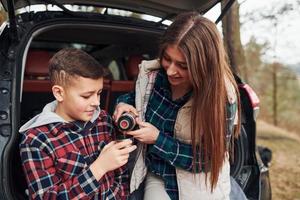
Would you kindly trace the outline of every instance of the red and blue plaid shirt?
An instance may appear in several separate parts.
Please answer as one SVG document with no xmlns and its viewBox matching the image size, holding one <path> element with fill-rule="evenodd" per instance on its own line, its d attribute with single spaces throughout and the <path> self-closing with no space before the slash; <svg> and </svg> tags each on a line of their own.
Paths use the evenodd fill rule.
<svg viewBox="0 0 300 200">
<path fill-rule="evenodd" d="M 22 139 L 20 145 L 20 152 L 24 170 L 28 184 L 30 199 L 108 199 L 119 200 L 128 198 L 128 174 L 124 167 L 108 172 L 98 182 L 94 177 L 89 167 L 96 159 L 99 155 L 102 148 L 112 140 L 111 135 L 113 131 L 112 121 L 105 111 L 101 111 L 98 118 L 93 122 L 85 123 L 78 121 L 67 123 L 59 122 L 45 125 L 27 130 L 26 132 L 22 133 Z"/>
</svg>

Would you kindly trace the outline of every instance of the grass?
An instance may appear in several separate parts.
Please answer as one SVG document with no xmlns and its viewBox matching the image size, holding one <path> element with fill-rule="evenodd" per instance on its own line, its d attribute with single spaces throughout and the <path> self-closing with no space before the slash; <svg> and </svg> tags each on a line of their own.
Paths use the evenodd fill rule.
<svg viewBox="0 0 300 200">
<path fill-rule="evenodd" d="M 258 144 L 269 147 L 272 151 L 272 159 L 270 167 L 270 175 L 272 191 L 272 200 L 300 200 L 300 133 L 293 133 L 273 126 L 264 122 L 259 121 L 257 125 L 257 140 Z"/>
</svg>

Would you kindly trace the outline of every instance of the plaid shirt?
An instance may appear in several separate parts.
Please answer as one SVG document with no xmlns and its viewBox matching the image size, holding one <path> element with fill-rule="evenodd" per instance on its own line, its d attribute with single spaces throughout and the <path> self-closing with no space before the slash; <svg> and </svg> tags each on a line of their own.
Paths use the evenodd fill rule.
<svg viewBox="0 0 300 200">
<path fill-rule="evenodd" d="M 145 118 L 147 122 L 149 122 L 158 128 L 160 132 L 155 144 L 151 145 L 148 145 L 148 149 L 146 159 L 146 164 L 151 172 L 163 178 L 166 191 L 172 200 L 176 200 L 179 199 L 178 194 L 178 190 L 175 166 L 186 170 L 192 172 L 193 168 L 193 155 L 192 146 L 181 142 L 173 137 L 174 133 L 174 127 L 179 109 L 187 102 L 191 95 L 191 91 L 182 97 L 173 101 L 169 83 L 166 75 L 163 69 L 161 69 L 158 74 L 148 104 Z M 120 97 L 117 102 L 125 102 L 134 105 L 135 93 L 130 93 Z M 233 118 L 230 118 L 229 122 L 233 125 Z M 231 111 L 231 107 L 226 110 Z M 231 113 L 235 113 L 233 109 Z"/>
<path fill-rule="evenodd" d="M 125 168 L 121 168 L 108 172 L 98 181 L 94 177 L 89 167 L 96 159 L 99 155 L 102 148 L 111 141 L 112 127 L 112 121 L 105 111 L 101 111 L 98 118 L 93 122 L 84 123 L 79 121 L 68 123 L 58 122 L 30 129 L 23 133 L 20 145 L 21 158 L 27 181 L 29 185 L 30 199 L 111 199 L 117 200 L 121 199 L 127 199 L 128 193 L 128 176 Z"/>
</svg>

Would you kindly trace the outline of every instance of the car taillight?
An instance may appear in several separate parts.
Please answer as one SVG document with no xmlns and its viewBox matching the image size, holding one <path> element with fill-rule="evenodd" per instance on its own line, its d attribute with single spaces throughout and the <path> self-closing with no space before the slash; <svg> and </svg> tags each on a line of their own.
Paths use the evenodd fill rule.
<svg viewBox="0 0 300 200">
<path fill-rule="evenodd" d="M 239 84 L 239 87 L 244 89 L 246 92 L 250 100 L 253 111 L 253 115 L 254 119 L 256 119 L 258 115 L 259 111 L 259 105 L 260 101 L 257 95 L 251 87 L 247 84 Z"/>
</svg>

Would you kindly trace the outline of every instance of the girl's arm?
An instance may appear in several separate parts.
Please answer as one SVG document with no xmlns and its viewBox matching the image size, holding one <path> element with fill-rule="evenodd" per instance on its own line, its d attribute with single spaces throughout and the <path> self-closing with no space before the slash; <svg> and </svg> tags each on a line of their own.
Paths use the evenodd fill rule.
<svg viewBox="0 0 300 200">
<path fill-rule="evenodd" d="M 193 171 L 193 152 L 192 145 L 184 143 L 172 137 L 168 136 L 160 131 L 156 141 L 153 145 L 149 145 L 149 152 L 155 154 L 163 159 L 167 161 L 172 165 L 176 167 L 179 167 L 188 171 Z M 231 137 L 233 132 L 237 109 L 237 103 L 228 104 L 227 113 L 227 129 L 226 138 Z M 196 162 L 196 173 L 201 172 L 201 169 L 199 167 L 199 159 Z M 204 165 L 203 161 L 204 159 L 202 157 L 202 169 L 204 169 Z M 200 149 L 197 156 L 199 158 Z"/>
</svg>

